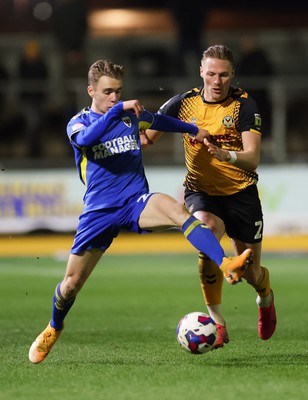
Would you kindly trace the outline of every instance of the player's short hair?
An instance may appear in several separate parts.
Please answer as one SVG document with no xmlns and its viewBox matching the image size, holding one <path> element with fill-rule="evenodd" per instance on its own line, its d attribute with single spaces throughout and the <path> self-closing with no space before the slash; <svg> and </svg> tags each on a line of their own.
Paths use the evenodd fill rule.
<svg viewBox="0 0 308 400">
<path fill-rule="evenodd" d="M 108 60 L 98 60 L 91 65 L 88 72 L 88 84 L 91 86 L 95 86 L 100 78 L 100 77 L 105 76 L 113 78 L 120 80 L 122 80 L 124 75 L 124 67 L 120 65 L 118 65 Z"/>
<path fill-rule="evenodd" d="M 204 51 L 202 57 L 201 62 L 206 59 L 209 58 L 214 58 L 229 61 L 233 68 L 234 66 L 234 59 L 233 52 L 228 47 L 224 45 L 217 44 L 209 47 Z"/>
</svg>

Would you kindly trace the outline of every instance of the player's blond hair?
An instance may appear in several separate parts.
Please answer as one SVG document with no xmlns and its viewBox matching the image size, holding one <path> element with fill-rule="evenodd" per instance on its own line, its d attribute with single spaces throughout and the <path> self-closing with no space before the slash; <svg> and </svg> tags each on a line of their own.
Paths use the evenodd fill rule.
<svg viewBox="0 0 308 400">
<path fill-rule="evenodd" d="M 96 86 L 97 83 L 100 78 L 100 77 L 105 76 L 113 78 L 120 80 L 122 80 L 124 75 L 124 67 L 120 65 L 118 65 L 108 60 L 98 60 L 91 65 L 88 72 L 88 84 L 91 86 Z"/>
<path fill-rule="evenodd" d="M 228 47 L 224 45 L 217 44 L 209 47 L 204 51 L 202 57 L 201 62 L 206 59 L 209 58 L 214 58 L 229 61 L 233 68 L 234 68 L 234 60 L 233 53 Z"/>
</svg>

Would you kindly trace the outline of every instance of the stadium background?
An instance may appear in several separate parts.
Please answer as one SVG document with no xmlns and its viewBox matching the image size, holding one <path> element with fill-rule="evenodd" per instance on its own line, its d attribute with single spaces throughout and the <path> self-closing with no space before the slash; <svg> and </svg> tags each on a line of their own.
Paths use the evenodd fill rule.
<svg viewBox="0 0 308 400">
<path fill-rule="evenodd" d="M 0 49 L 1 63 L 8 72 L 8 81 L 0 81 L 0 92 L 4 99 L 0 115 L 0 256 L 67 254 L 80 209 L 82 189 L 74 170 L 72 153 L 65 134 L 66 119 L 88 103 L 85 75 L 75 75 L 73 67 L 68 75 L 64 71 L 65 57 L 71 49 L 59 46 L 53 20 L 61 5 L 72 3 L 83 7 L 86 26 L 79 49 L 84 64 L 88 65 L 97 58 L 109 58 L 126 66 L 125 98 L 139 97 L 148 108 L 154 110 L 174 93 L 198 85 L 196 60 L 193 54 L 186 54 L 183 61 L 187 68 L 185 75 L 179 76 L 173 63 L 177 39 L 177 26 L 172 16 L 171 1 L 111 1 L 81 1 L 77 0 L 55 1 L 26 0 L 22 1 L 4 0 L 0 6 Z M 264 249 L 270 251 L 293 251 L 308 252 L 308 190 L 306 186 L 308 174 L 308 136 L 306 132 L 306 118 L 308 83 L 308 8 L 305 4 L 274 2 L 238 2 L 232 6 L 225 0 L 218 5 L 207 7 L 202 29 L 201 40 L 204 47 L 215 42 L 224 42 L 234 50 L 236 58 L 241 54 L 240 42 L 247 36 L 252 36 L 267 54 L 276 72 L 272 77 L 236 77 L 238 83 L 249 91 L 257 86 L 265 89 L 270 97 L 271 132 L 264 137 L 260 179 L 260 186 L 266 190 L 261 193 L 265 207 L 265 222 L 269 230 L 264 242 Z M 164 180 L 157 181 L 157 165 L 164 169 L 164 176 L 172 180 L 174 187 L 172 194 L 179 198 L 183 173 L 183 160 L 180 140 L 174 135 L 166 136 L 144 155 L 151 189 L 164 190 Z M 37 137 L 38 151 L 30 156 L 25 131 L 20 93 L 25 87 L 31 91 L 38 87 L 47 93 L 41 129 Z M 119 237 L 113 251 L 125 252 L 138 251 L 191 251 L 180 235 L 173 234 L 156 235 L 137 240 L 129 235 Z M 18 76 L 17 67 L 20 54 L 28 41 L 37 41 L 48 66 L 49 74 L 47 82 L 25 82 Z M 80 33 L 81 25 L 70 25 L 72 18 L 67 18 L 67 30 L 71 27 Z M 49 206 L 53 194 L 54 208 Z M 224 244 L 230 250 L 227 239 Z M 61 219 L 66 228 L 61 227 Z"/>
<path fill-rule="evenodd" d="M 204 308 L 196 266 L 195 251 L 179 232 L 146 235 L 124 234 L 120 235 L 83 290 L 67 320 L 67 329 L 47 361 L 37 367 L 28 361 L 29 346 L 48 318 L 52 294 L 63 274 L 82 202 L 82 189 L 73 164 L 73 155 L 65 133 L 67 119 L 87 103 L 85 71 L 77 66 L 64 69 L 70 51 L 62 46 L 68 39 L 79 37 L 85 18 L 88 23 L 81 54 L 87 66 L 97 58 L 109 58 L 126 66 L 125 98 L 139 97 L 147 107 L 154 110 L 173 93 L 200 84 L 193 54 L 182 59 L 188 69 L 185 75 L 179 75 L 179 63 L 174 63 L 177 37 L 176 27 L 167 4 L 182 5 L 176 0 L 0 0 L 0 64 L 8 71 L 8 79 L 0 79 L 0 307 L 1 400 L 38 400 L 43 398 L 110 400 L 180 400 L 205 394 L 213 400 L 244 400 L 260 400 L 260 389 L 273 400 L 306 399 L 308 390 L 307 375 L 307 332 L 308 316 L 304 302 L 307 289 L 308 217 L 308 141 L 306 117 L 308 93 L 308 4 L 304 2 L 223 0 L 210 4 L 202 28 L 202 46 L 219 41 L 230 45 L 238 58 L 242 39 L 252 35 L 266 52 L 276 72 L 270 77 L 244 77 L 237 74 L 235 81 L 247 89 L 264 88 L 270 98 L 269 108 L 272 124 L 269 134 L 264 136 L 259 186 L 264 207 L 266 230 L 262 263 L 270 268 L 278 316 L 278 329 L 270 343 L 259 340 L 256 327 L 257 311 L 250 285 L 224 285 L 224 312 L 227 317 L 231 342 L 223 349 L 200 358 L 183 353 L 176 343 L 175 328 L 180 318 L 188 312 Z M 153 190 L 171 191 L 174 196 L 181 199 L 184 169 L 181 143 L 177 135 L 167 135 L 144 154 L 148 179 Z M 34 42 L 40 46 L 49 70 L 48 81 L 24 81 L 18 74 L 19 58 L 26 45 Z M 40 110 L 40 129 L 35 135 L 34 150 L 28 144 L 24 111 L 28 105 L 19 95 L 26 89 L 31 93 L 38 89 L 47 94 Z M 63 29 L 61 46 L 56 37 L 54 22 L 56 7 L 66 5 L 87 8 L 76 20 L 70 12 L 60 12 L 59 19 Z M 210 2 L 191 0 L 185 6 L 199 14 L 201 6 Z M 226 237 L 223 244 L 227 252 L 232 252 Z"/>
</svg>

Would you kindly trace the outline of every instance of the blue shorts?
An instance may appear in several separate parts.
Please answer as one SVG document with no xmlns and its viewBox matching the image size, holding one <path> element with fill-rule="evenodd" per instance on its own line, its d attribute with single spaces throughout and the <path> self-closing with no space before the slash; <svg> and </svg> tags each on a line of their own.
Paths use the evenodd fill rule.
<svg viewBox="0 0 308 400">
<path fill-rule="evenodd" d="M 75 236 L 73 245 L 71 249 L 71 254 L 78 254 L 85 250 L 96 249 L 100 249 L 106 251 L 113 241 L 118 235 L 121 230 L 140 233 L 151 232 L 148 230 L 141 230 L 138 223 L 140 215 L 153 193 L 145 193 L 147 194 L 137 196 L 130 199 L 128 203 L 123 206 L 106 209 L 97 210 L 81 214 Z"/>
</svg>

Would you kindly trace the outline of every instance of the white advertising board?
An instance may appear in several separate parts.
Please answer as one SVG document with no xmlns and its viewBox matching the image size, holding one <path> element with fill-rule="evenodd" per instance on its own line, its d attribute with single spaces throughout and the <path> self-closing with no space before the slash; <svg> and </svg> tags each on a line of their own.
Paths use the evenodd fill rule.
<svg viewBox="0 0 308 400">
<path fill-rule="evenodd" d="M 1 171 L 0 176 L 0 233 L 4 234 L 24 233 L 44 229 L 61 232 L 75 231 L 78 221 L 78 217 L 82 209 L 82 200 L 84 188 L 74 169 L 36 171 L 29 170 L 11 171 Z M 284 166 L 259 167 L 259 191 L 263 206 L 265 224 L 264 235 L 285 234 L 308 234 L 308 165 L 282 165 Z M 146 169 L 148 179 L 151 191 L 158 191 L 167 193 L 181 201 L 183 200 L 183 191 L 182 182 L 185 175 L 185 168 L 152 167 Z"/>
</svg>

